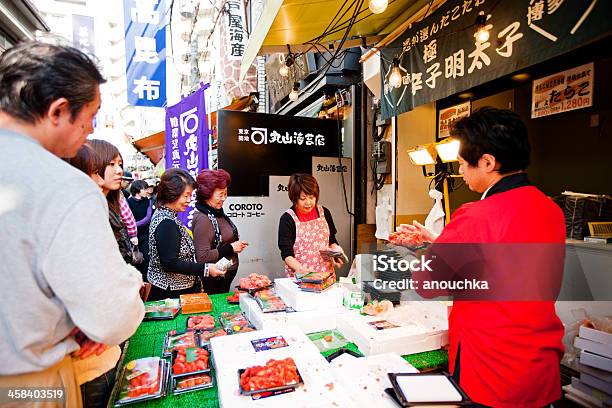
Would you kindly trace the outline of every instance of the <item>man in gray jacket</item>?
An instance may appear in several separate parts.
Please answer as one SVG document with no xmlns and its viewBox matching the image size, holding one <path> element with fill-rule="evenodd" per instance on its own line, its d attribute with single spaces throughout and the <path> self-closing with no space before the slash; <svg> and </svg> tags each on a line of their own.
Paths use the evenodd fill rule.
<svg viewBox="0 0 612 408">
<path fill-rule="evenodd" d="M 92 130 L 92 121 L 100 106 L 99 84 L 105 82 L 92 60 L 76 49 L 34 42 L 17 45 L 0 56 L 0 208 L 0 362 L 0 403 L 11 402 L 16 395 L 14 387 L 63 388 L 66 407 L 81 406 L 80 390 L 75 381 L 70 354 L 80 349 L 72 334 L 76 327 L 92 341 L 112 346 L 121 343 L 132 335 L 142 320 L 145 310 L 138 294 L 142 281 L 139 273 L 123 261 L 109 224 L 107 203 L 98 187 L 85 175 L 59 158 L 74 156 Z M 32 399 L 21 399 L 19 407 L 34 403 Z"/>
</svg>

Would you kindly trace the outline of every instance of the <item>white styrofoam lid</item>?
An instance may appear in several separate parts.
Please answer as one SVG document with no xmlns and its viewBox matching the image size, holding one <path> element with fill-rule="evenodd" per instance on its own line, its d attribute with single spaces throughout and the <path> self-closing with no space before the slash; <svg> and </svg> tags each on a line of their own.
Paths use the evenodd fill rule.
<svg viewBox="0 0 612 408">
<path fill-rule="evenodd" d="M 416 375 L 414 376 L 400 376 L 396 377 L 399 386 L 406 400 L 411 403 L 428 402 L 459 402 L 463 399 L 461 395 L 445 375 Z"/>
</svg>

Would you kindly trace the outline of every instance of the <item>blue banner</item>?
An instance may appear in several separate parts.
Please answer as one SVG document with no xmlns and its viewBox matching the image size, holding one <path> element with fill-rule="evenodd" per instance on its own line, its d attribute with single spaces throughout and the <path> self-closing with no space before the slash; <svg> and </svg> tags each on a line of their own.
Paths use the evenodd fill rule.
<svg viewBox="0 0 612 408">
<path fill-rule="evenodd" d="M 204 91 L 208 87 L 208 83 L 189 96 L 184 98 L 177 104 L 167 108 L 166 113 L 165 142 L 165 158 L 166 168 L 180 168 L 188 171 L 195 179 L 201 170 L 208 168 L 208 129 L 206 117 L 206 109 Z M 195 202 L 193 199 L 187 211 L 178 215 L 183 223 L 190 229 L 195 209 Z"/>
<path fill-rule="evenodd" d="M 126 68 L 128 103 L 135 106 L 162 107 L 166 105 L 166 9 L 164 0 L 124 0 L 125 37 L 126 55 Z"/>
<path fill-rule="evenodd" d="M 72 15 L 73 39 L 73 43 L 74 47 L 89 55 L 93 56 L 95 54 L 94 33 L 94 17 L 77 15 Z"/>
</svg>

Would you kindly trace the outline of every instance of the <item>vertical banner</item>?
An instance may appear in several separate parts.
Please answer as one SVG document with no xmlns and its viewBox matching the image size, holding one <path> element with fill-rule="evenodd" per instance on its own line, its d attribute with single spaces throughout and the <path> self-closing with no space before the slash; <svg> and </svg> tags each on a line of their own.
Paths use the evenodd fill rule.
<svg viewBox="0 0 612 408">
<path fill-rule="evenodd" d="M 246 21 L 243 0 L 226 0 L 227 20 L 228 27 L 227 32 L 227 49 L 229 50 L 228 57 L 229 60 L 242 60 L 243 55 L 248 41 L 248 35 L 246 31 Z"/>
<path fill-rule="evenodd" d="M 594 64 L 590 63 L 539 79 L 533 81 L 531 119 L 588 107 L 592 106 L 593 100 Z"/>
<path fill-rule="evenodd" d="M 179 168 L 187 170 L 195 179 L 201 170 L 209 168 L 208 163 L 208 127 L 206 119 L 206 110 L 204 92 L 208 85 L 204 85 L 190 96 L 183 99 L 175 105 L 166 108 L 165 141 L 165 158 L 166 168 Z M 195 202 L 193 199 L 187 211 L 178 215 L 185 226 L 191 228 L 195 206 Z"/>
<path fill-rule="evenodd" d="M 95 55 L 94 30 L 94 17 L 77 15 L 72 15 L 73 39 L 73 43 L 74 47 L 89 55 Z"/>
<path fill-rule="evenodd" d="M 125 39 L 126 55 L 126 68 L 128 103 L 134 106 L 163 107 L 166 103 L 166 17 L 165 0 L 124 0 Z"/>
</svg>

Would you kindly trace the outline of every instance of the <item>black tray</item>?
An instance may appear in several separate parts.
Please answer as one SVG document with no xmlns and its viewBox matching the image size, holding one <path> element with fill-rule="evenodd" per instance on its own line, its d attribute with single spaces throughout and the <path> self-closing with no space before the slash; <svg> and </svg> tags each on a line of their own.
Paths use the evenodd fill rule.
<svg viewBox="0 0 612 408">
<path fill-rule="evenodd" d="M 161 371 L 159 385 L 159 392 L 152 395 L 146 395 L 140 396 L 123 401 L 119 401 L 118 398 L 125 380 L 125 375 L 126 367 L 123 365 L 119 379 L 116 383 L 111 395 L 114 407 L 119 407 L 132 404 L 156 399 L 166 395 L 168 386 L 169 374 L 169 362 L 163 359 L 160 359 L 160 369 Z"/>
<path fill-rule="evenodd" d="M 399 402 L 402 407 L 423 406 L 438 406 L 442 405 L 449 406 L 471 406 L 472 402 L 462 389 L 458 385 L 450 374 L 446 372 L 434 374 L 422 373 L 387 373 L 396 396 L 395 400 Z M 408 376 L 426 376 L 424 375 L 439 376 L 441 375 L 446 377 L 461 396 L 463 400 L 455 402 L 448 401 L 442 402 L 410 402 L 406 400 L 397 381 L 397 377 Z"/>
<path fill-rule="evenodd" d="M 215 380 L 213 375 L 211 371 L 210 373 L 204 373 L 211 378 L 211 382 L 207 384 L 202 384 L 191 388 L 183 389 L 178 389 L 177 386 L 178 381 L 184 380 L 187 378 L 177 377 L 173 377 L 171 381 L 172 394 L 175 395 L 191 392 L 197 391 L 214 387 Z M 190 374 L 193 375 L 199 375 L 197 374 Z"/>
<path fill-rule="evenodd" d="M 296 369 L 299 380 L 296 384 L 287 385 L 283 386 L 257 390 L 253 391 L 247 391 L 242 388 L 240 384 L 240 378 L 242 374 L 247 369 L 238 369 L 238 375 L 239 391 L 241 395 L 245 395 L 250 396 L 255 394 L 259 394 L 267 392 L 272 392 L 290 389 L 294 389 L 304 384 L 302 377 L 299 371 L 296 366 Z"/>
<path fill-rule="evenodd" d="M 182 378 L 197 374 L 208 374 L 210 375 L 213 362 L 212 360 L 213 358 L 212 353 L 209 347 L 198 347 L 208 351 L 209 355 L 208 368 L 201 370 L 193 371 L 185 373 L 179 374 L 174 374 L 173 369 L 173 364 L 175 359 L 178 352 L 177 350 L 173 351 L 169 365 L 170 376 L 173 381 L 178 378 Z"/>
<path fill-rule="evenodd" d="M 326 361 L 330 362 L 336 358 L 343 354 L 348 354 L 359 358 L 363 357 L 363 356 L 351 350 L 344 347 L 342 347 L 326 357 Z"/>
</svg>

